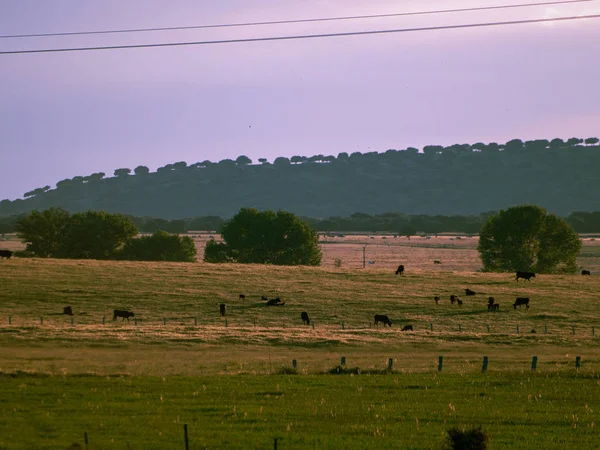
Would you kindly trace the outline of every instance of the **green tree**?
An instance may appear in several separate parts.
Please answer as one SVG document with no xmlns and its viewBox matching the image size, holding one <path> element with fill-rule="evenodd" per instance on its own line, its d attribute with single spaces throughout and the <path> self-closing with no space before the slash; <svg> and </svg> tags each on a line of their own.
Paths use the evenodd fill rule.
<svg viewBox="0 0 600 450">
<path fill-rule="evenodd" d="M 117 177 L 123 177 L 128 175 L 131 173 L 131 169 L 125 168 L 119 168 L 114 171 L 114 176 Z"/>
<path fill-rule="evenodd" d="M 244 166 L 247 165 L 252 164 L 252 160 L 248 157 L 244 155 L 240 155 L 235 161 L 236 164 L 240 166 Z"/>
<path fill-rule="evenodd" d="M 174 235 L 161 230 L 156 232 L 150 236 L 144 236 L 127 240 L 120 254 L 121 258 L 127 260 L 154 261 L 163 261 L 194 262 L 196 259 L 196 247 L 191 237 Z"/>
<path fill-rule="evenodd" d="M 67 226 L 70 216 L 68 212 L 59 208 L 52 208 L 42 211 L 35 210 L 19 219 L 16 224 L 17 235 L 26 245 L 26 250 L 35 254 L 36 256 L 45 257 L 55 256 L 58 250 L 66 226 Z"/>
<path fill-rule="evenodd" d="M 146 166 L 139 165 L 134 169 L 134 173 L 137 175 L 147 175 L 150 171 L 148 167 Z"/>
<path fill-rule="evenodd" d="M 110 259 L 116 256 L 117 252 L 127 240 L 132 238 L 138 234 L 138 230 L 135 224 L 126 216 L 119 214 L 111 214 L 101 211 L 88 211 L 72 215 L 64 228 L 57 251 L 55 256 L 65 258 L 96 259 Z"/>
<path fill-rule="evenodd" d="M 203 261 L 210 263 L 223 263 L 231 261 L 229 254 L 228 246 L 223 242 L 217 242 L 214 238 L 207 241 L 205 248 Z"/>
<path fill-rule="evenodd" d="M 585 141 L 584 141 L 586 145 L 595 145 L 599 143 L 600 141 L 597 137 L 592 137 L 585 139 Z"/>
<path fill-rule="evenodd" d="M 212 258 L 226 250 L 227 259 L 241 263 L 261 263 L 281 265 L 320 265 L 322 254 L 318 244 L 318 236 L 315 230 L 310 227 L 294 214 L 283 211 L 274 212 L 269 210 L 261 212 L 253 208 L 242 208 L 236 215 L 222 226 L 221 233 L 225 246 L 214 243 L 209 246 L 208 254 L 205 250 L 205 260 Z"/>
<path fill-rule="evenodd" d="M 542 208 L 532 205 L 522 205 L 503 210 L 488 218 L 481 231 L 478 249 L 485 271 L 532 271 L 540 273 L 552 273 L 557 271 L 560 264 L 564 265 L 564 270 L 571 273 L 576 271 L 576 259 L 581 247 L 581 242 L 577 234 L 569 224 L 563 219 L 548 213 Z"/>
</svg>

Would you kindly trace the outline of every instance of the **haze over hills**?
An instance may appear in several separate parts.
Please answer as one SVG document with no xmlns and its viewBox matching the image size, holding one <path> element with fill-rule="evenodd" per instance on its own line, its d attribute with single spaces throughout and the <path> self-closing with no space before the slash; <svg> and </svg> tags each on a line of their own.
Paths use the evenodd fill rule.
<svg viewBox="0 0 600 450">
<path fill-rule="evenodd" d="M 307 217 L 347 216 L 356 212 L 376 214 L 392 211 L 400 211 L 407 214 L 477 214 L 525 203 L 538 204 L 550 212 L 565 216 L 576 211 L 600 211 L 600 196 L 593 195 L 600 187 L 600 148 L 597 138 L 580 139 L 572 138 L 565 142 L 561 139 L 528 141 L 512 140 L 503 145 L 478 143 L 473 145 L 427 146 L 422 149 L 389 150 L 384 153 L 340 153 L 337 157 L 320 155 L 309 157 L 276 158 L 272 163 L 262 160 L 255 164 L 243 155 L 235 161 L 227 159 L 215 163 L 207 161 L 190 164 L 178 162 L 164 166 L 152 173 L 143 165 L 132 170 L 124 168 L 115 170 L 114 177 L 106 178 L 103 172 L 59 181 L 54 189 L 47 186 L 25 193 L 25 199 L 0 201 L 0 216 L 11 216 L 37 209 L 61 207 L 71 212 L 94 210 L 171 219 L 211 215 L 230 217 L 242 207 L 255 207 L 261 209 L 283 209 Z"/>
</svg>

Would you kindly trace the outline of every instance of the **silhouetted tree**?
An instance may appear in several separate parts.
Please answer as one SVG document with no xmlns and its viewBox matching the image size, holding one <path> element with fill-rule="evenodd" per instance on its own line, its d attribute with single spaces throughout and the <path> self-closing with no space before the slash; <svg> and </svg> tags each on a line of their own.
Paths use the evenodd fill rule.
<svg viewBox="0 0 600 450">
<path fill-rule="evenodd" d="M 275 159 L 273 163 L 276 166 L 283 166 L 290 165 L 290 161 L 289 158 L 283 157 L 279 157 Z"/>
<path fill-rule="evenodd" d="M 595 145 L 599 143 L 600 142 L 599 138 L 595 137 L 592 137 L 585 139 L 585 141 L 584 141 L 586 145 Z"/>
<path fill-rule="evenodd" d="M 148 167 L 140 165 L 141 166 L 137 166 L 134 170 L 134 173 L 137 175 L 145 175 L 149 174 L 150 171 Z"/>
<path fill-rule="evenodd" d="M 583 143 L 584 142 L 583 139 L 572 137 L 567 140 L 566 145 L 571 146 L 575 146 Z"/>
<path fill-rule="evenodd" d="M 307 157 L 303 156 L 293 156 L 290 160 L 291 162 L 295 164 L 302 163 L 307 160 Z"/>
<path fill-rule="evenodd" d="M 244 155 L 240 155 L 235 161 L 237 165 L 243 166 L 247 165 L 252 164 L 252 160 L 248 157 Z"/>
<path fill-rule="evenodd" d="M 262 164 L 266 164 L 268 162 L 266 158 L 259 158 L 258 161 Z"/>
<path fill-rule="evenodd" d="M 122 177 L 127 176 L 131 173 L 131 169 L 125 168 L 119 168 L 121 169 L 116 169 L 114 172 L 114 176 L 118 177 Z"/>
<path fill-rule="evenodd" d="M 173 170 L 180 171 L 182 171 L 186 169 L 187 168 L 187 164 L 185 161 L 181 161 L 173 164 Z"/>
</svg>

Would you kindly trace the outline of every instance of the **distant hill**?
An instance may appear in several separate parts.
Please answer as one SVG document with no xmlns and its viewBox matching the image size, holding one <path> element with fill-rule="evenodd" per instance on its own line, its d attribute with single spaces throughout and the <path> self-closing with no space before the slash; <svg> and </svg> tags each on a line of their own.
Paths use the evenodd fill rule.
<svg viewBox="0 0 600 450">
<path fill-rule="evenodd" d="M 133 169 L 116 169 L 114 177 L 107 178 L 101 173 L 59 181 L 54 189 L 48 186 L 25 193 L 25 199 L 0 201 L 0 216 L 9 216 L 51 207 L 61 207 L 71 212 L 94 210 L 170 219 L 213 215 L 229 218 L 244 206 L 262 209 L 283 209 L 303 216 L 314 217 L 348 216 L 356 212 L 379 214 L 390 211 L 401 211 L 407 214 L 468 215 L 497 210 L 518 204 L 529 203 L 540 205 L 553 213 L 566 216 L 575 211 L 600 211 L 600 148 L 597 138 L 580 139 L 572 138 L 565 142 L 561 139 L 528 141 L 512 140 L 503 145 L 478 143 L 473 145 L 427 146 L 420 152 L 415 148 L 388 151 L 384 153 L 340 153 L 337 157 L 320 155 L 309 157 L 276 158 L 272 164 L 261 159 L 259 164 L 253 164 L 248 157 L 241 156 L 235 161 L 226 159 L 216 163 L 205 161 L 189 165 L 185 162 L 170 164 L 151 173 L 144 165 Z"/>
</svg>

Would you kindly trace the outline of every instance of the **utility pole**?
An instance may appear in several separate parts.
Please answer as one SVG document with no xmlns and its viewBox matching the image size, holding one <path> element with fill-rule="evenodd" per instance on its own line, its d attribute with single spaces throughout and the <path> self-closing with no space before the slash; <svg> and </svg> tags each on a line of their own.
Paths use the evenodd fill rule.
<svg viewBox="0 0 600 450">
<path fill-rule="evenodd" d="M 365 269 L 366 265 L 366 248 L 367 246 L 366 243 L 363 247 L 363 269 Z"/>
</svg>

